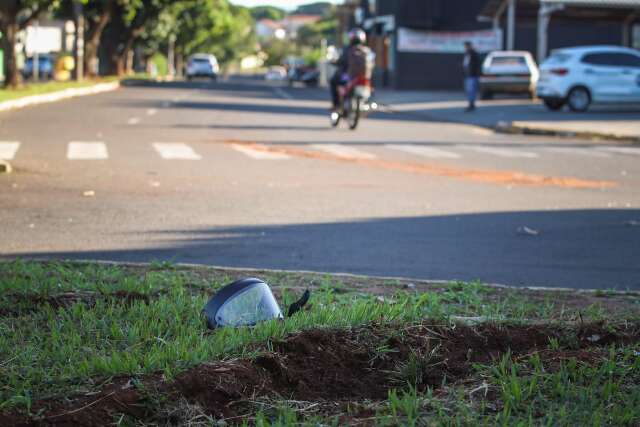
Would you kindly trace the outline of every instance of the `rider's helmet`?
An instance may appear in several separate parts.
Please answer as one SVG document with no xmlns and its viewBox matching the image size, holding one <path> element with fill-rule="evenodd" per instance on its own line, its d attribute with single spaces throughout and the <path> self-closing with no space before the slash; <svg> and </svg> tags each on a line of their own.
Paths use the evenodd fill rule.
<svg viewBox="0 0 640 427">
<path fill-rule="evenodd" d="M 361 45 L 366 44 L 367 38 L 366 34 L 362 29 L 358 28 L 355 28 L 350 31 L 348 36 L 350 45 Z"/>
</svg>

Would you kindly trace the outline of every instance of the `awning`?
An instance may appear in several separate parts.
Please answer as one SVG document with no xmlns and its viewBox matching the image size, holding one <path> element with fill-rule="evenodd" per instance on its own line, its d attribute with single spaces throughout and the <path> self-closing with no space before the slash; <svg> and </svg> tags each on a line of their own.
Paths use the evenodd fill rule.
<svg viewBox="0 0 640 427">
<path fill-rule="evenodd" d="M 529 19 L 535 20 L 541 5 L 556 6 L 564 6 L 563 10 L 559 11 L 554 14 L 554 19 L 596 19 L 602 22 L 608 21 L 623 22 L 635 13 L 640 13 L 640 0 L 517 0 L 517 13 L 518 19 L 528 20 Z M 505 8 L 505 4 L 507 0 L 488 0 L 485 6 L 478 17 L 483 20 L 493 20 L 497 15 L 501 15 Z"/>
</svg>

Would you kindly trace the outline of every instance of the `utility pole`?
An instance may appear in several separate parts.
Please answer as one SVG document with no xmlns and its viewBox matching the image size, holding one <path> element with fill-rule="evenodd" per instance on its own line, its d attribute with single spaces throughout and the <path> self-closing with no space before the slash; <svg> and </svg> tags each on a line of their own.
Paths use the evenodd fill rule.
<svg viewBox="0 0 640 427">
<path fill-rule="evenodd" d="M 75 1 L 74 6 L 74 10 L 76 18 L 75 51 L 75 77 L 77 81 L 82 81 L 84 78 L 84 44 L 85 22 L 84 18 L 83 7 L 81 3 Z"/>
</svg>

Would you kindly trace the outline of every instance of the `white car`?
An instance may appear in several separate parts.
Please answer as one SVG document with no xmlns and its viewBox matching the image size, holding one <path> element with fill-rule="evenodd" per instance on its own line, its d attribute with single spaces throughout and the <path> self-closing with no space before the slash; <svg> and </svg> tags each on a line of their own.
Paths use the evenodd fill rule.
<svg viewBox="0 0 640 427">
<path fill-rule="evenodd" d="M 287 71 L 284 67 L 280 66 L 274 66 L 270 67 L 265 75 L 265 80 L 270 81 L 283 81 L 287 79 Z"/>
<path fill-rule="evenodd" d="M 540 67 L 541 75 L 537 90 L 537 96 L 542 99 L 547 107 L 552 110 L 560 110 L 566 103 L 572 111 L 582 112 L 588 110 L 591 104 L 600 103 L 640 103 L 640 52 L 629 48 L 613 46 L 589 46 L 556 50 Z"/>
<path fill-rule="evenodd" d="M 480 90 L 482 99 L 491 99 L 495 93 L 523 93 L 534 97 L 539 76 L 539 71 L 535 61 L 530 53 L 525 51 L 495 51 L 488 54 L 483 63 L 482 68 L 482 74 L 480 78 Z"/>
<path fill-rule="evenodd" d="M 206 77 L 215 80 L 217 79 L 219 71 L 219 65 L 215 56 L 210 54 L 195 54 L 190 57 L 187 64 L 186 72 L 186 76 L 188 80 L 198 77 Z"/>
</svg>

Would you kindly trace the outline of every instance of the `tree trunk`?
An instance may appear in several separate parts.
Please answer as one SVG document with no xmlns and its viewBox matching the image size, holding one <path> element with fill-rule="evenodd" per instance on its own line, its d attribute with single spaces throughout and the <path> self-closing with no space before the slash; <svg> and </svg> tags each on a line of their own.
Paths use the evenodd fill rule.
<svg viewBox="0 0 640 427">
<path fill-rule="evenodd" d="M 107 0 L 103 10 L 97 21 L 94 22 L 87 33 L 87 38 L 85 42 L 84 71 L 90 77 L 95 77 L 97 74 L 97 59 L 98 49 L 103 31 L 111 19 L 113 11 L 113 0 Z"/>
<path fill-rule="evenodd" d="M 16 22 L 9 17 L 5 17 L 6 24 L 1 27 L 0 30 L 2 33 L 2 46 L 4 54 L 4 61 L 5 87 L 9 87 L 14 88 L 19 86 L 21 82 L 20 76 L 17 65 L 17 60 L 15 50 L 16 39 L 18 31 L 18 26 Z"/>
</svg>

